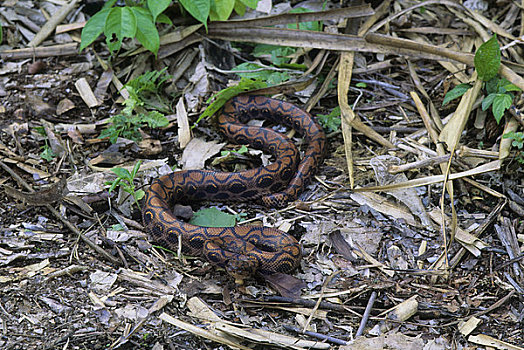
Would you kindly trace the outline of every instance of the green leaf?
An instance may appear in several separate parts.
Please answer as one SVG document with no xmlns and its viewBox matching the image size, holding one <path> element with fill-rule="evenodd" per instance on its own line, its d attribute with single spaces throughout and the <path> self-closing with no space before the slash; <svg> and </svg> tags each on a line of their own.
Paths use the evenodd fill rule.
<svg viewBox="0 0 524 350">
<path fill-rule="evenodd" d="M 260 45 L 256 45 L 253 51 L 253 55 L 257 57 L 268 55 L 271 57 L 270 59 L 272 63 L 278 66 L 282 65 L 290 60 L 287 56 L 289 56 L 296 52 L 296 49 L 291 47 L 282 47 L 274 45 L 262 44 L 258 44 Z"/>
<path fill-rule="evenodd" d="M 500 87 L 505 91 L 500 91 L 503 92 L 518 91 L 522 91 L 519 87 L 511 83 L 506 80 L 506 82 Z"/>
<path fill-rule="evenodd" d="M 516 132 L 512 131 L 503 135 L 503 138 L 509 139 L 513 139 L 512 144 L 513 146 L 519 148 L 517 149 L 522 149 L 524 146 L 524 133 L 522 132 Z"/>
<path fill-rule="evenodd" d="M 479 78 L 483 81 L 487 81 L 491 79 L 497 75 L 501 62 L 501 58 L 500 47 L 496 37 L 496 33 L 491 38 L 480 46 L 477 51 L 474 58 L 474 64 L 478 74 Z"/>
<path fill-rule="evenodd" d="M 215 0 L 212 4 L 210 14 L 210 20 L 215 21 L 224 21 L 228 19 L 232 12 L 234 8 L 235 4 L 235 0 Z"/>
<path fill-rule="evenodd" d="M 231 227 L 235 226 L 236 222 L 236 216 L 222 212 L 216 208 L 212 207 L 211 208 L 207 208 L 197 211 L 189 222 L 191 224 L 199 226 L 210 227 Z"/>
<path fill-rule="evenodd" d="M 107 18 L 104 29 L 104 33 L 106 36 L 106 42 L 111 53 L 119 49 L 124 38 L 134 38 L 137 31 L 137 21 L 134 12 L 128 7 L 117 7 L 111 9 Z M 116 41 L 113 37 L 114 34 L 116 37 Z"/>
<path fill-rule="evenodd" d="M 296 29 L 314 31 L 319 31 L 321 30 L 321 26 L 320 22 L 316 21 L 311 21 L 313 22 L 301 22 L 297 24 L 288 24 L 287 27 L 291 29 Z M 311 12 L 313 11 L 306 8 L 299 7 L 291 10 L 289 13 L 302 13 Z"/>
<path fill-rule="evenodd" d="M 134 198 L 138 201 L 145 197 L 145 192 L 142 190 L 138 190 L 134 192 Z"/>
<path fill-rule="evenodd" d="M 119 167 L 115 168 L 109 169 L 113 172 L 121 179 L 131 180 L 133 179 L 130 173 L 127 169 Z"/>
<path fill-rule="evenodd" d="M 110 193 L 120 184 L 121 180 L 121 178 L 117 178 L 115 181 L 111 182 L 107 182 L 106 184 L 110 184 L 111 185 L 109 189 L 108 190 L 109 194 Z"/>
<path fill-rule="evenodd" d="M 269 86 L 276 85 L 289 80 L 291 78 L 289 73 L 284 71 L 278 71 L 267 69 L 254 63 L 246 62 L 239 65 L 232 69 L 236 74 L 242 78 L 254 79 L 255 80 L 257 79 L 262 81 L 266 81 Z M 253 72 L 237 72 L 240 71 L 247 71 L 249 70 L 253 70 Z"/>
<path fill-rule="evenodd" d="M 462 96 L 466 91 L 472 87 L 472 85 L 464 83 L 461 83 L 451 90 L 446 94 L 442 103 L 442 106 L 445 106 L 447 104 L 451 101 Z"/>
<path fill-rule="evenodd" d="M 107 8 L 97 13 L 88 20 L 83 29 L 81 35 L 81 40 L 80 51 L 81 51 L 92 43 L 103 33 L 106 20 L 111 9 Z"/>
<path fill-rule="evenodd" d="M 47 135 L 44 127 L 42 126 L 37 126 L 33 128 L 39 135 L 46 137 Z"/>
<path fill-rule="evenodd" d="M 211 0 L 179 0 L 180 4 L 184 7 L 184 9 L 192 15 L 196 19 L 200 22 L 204 24 L 207 30 L 207 20 L 209 16 L 211 7 Z"/>
<path fill-rule="evenodd" d="M 172 0 L 147 0 L 147 6 L 153 18 L 153 22 L 156 22 L 157 17 L 163 12 L 165 11 L 170 4 Z"/>
<path fill-rule="evenodd" d="M 495 93 L 499 93 L 498 88 L 500 82 L 500 78 L 499 77 L 495 77 L 485 82 L 485 88 L 487 93 L 490 94 Z"/>
<path fill-rule="evenodd" d="M 233 153 L 234 154 L 240 155 L 248 152 L 248 149 L 246 145 L 242 145 L 239 149 L 235 151 L 236 150 L 230 151 L 221 151 L 221 156 L 223 157 Z"/>
<path fill-rule="evenodd" d="M 160 112 L 156 111 L 151 111 L 146 114 L 141 114 L 141 121 L 147 123 L 150 128 L 159 128 L 167 126 L 169 123 L 168 119 L 162 114 Z"/>
<path fill-rule="evenodd" d="M 114 4 L 118 1 L 116 0 L 110 0 L 106 2 L 105 1 L 104 7 L 103 5 L 102 10 L 110 9 L 110 8 L 114 6 Z"/>
<path fill-rule="evenodd" d="M 141 44 L 147 49 L 157 55 L 159 48 L 160 43 L 159 34 L 150 13 L 145 9 L 137 6 L 131 8 L 135 14 L 137 25 L 136 37 Z"/>
<path fill-rule="evenodd" d="M 114 224 L 111 226 L 111 230 L 116 231 L 124 231 L 124 227 L 120 224 Z"/>
<path fill-rule="evenodd" d="M 255 9 L 256 8 L 258 3 L 261 0 L 237 0 L 237 2 L 241 2 L 242 3 L 248 7 Z"/>
<path fill-rule="evenodd" d="M 40 155 L 42 159 L 43 159 L 49 162 L 52 161 L 55 156 L 56 156 L 52 150 L 48 145 L 46 145 L 41 147 L 43 150 Z"/>
<path fill-rule="evenodd" d="M 168 16 L 164 14 L 161 14 L 157 17 L 156 22 L 158 23 L 162 23 L 170 25 L 174 25 L 173 24 L 171 20 Z"/>
<path fill-rule="evenodd" d="M 246 5 L 239 0 L 236 0 L 235 2 L 234 11 L 240 16 L 244 16 L 246 9 Z"/>
<path fill-rule="evenodd" d="M 498 94 L 492 93 L 488 95 L 488 96 L 483 99 L 482 104 L 482 110 L 484 111 L 488 109 L 492 104 L 494 100 L 497 95 Z"/>
<path fill-rule="evenodd" d="M 258 80 L 254 80 L 242 78 L 238 85 L 227 88 L 222 90 L 217 94 L 208 100 L 208 104 L 213 97 L 215 99 L 206 109 L 200 116 L 195 123 L 196 125 L 201 119 L 209 117 L 216 113 L 228 100 L 235 96 L 250 90 L 258 89 L 262 88 L 267 87 L 267 83 L 263 81 Z"/>
<path fill-rule="evenodd" d="M 318 122 L 328 131 L 331 132 L 338 130 L 341 124 L 341 120 L 340 117 L 341 113 L 340 108 L 341 107 L 337 106 L 327 115 L 322 114 L 318 114 L 317 117 Z"/>
<path fill-rule="evenodd" d="M 140 159 L 134 166 L 132 171 L 130 175 L 133 180 L 135 178 L 138 171 L 142 163 L 142 162 Z"/>
<path fill-rule="evenodd" d="M 513 97 L 507 94 L 497 94 L 494 100 L 493 99 L 492 110 L 493 114 L 497 122 L 498 123 L 499 123 L 503 116 L 505 111 L 512 106 Z"/>
</svg>

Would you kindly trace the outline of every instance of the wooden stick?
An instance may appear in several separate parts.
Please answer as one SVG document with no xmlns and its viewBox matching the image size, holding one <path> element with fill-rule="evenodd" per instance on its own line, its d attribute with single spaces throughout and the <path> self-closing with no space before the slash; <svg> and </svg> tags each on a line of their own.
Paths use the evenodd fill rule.
<svg viewBox="0 0 524 350">
<path fill-rule="evenodd" d="M 62 6 L 45 24 L 41 29 L 29 43 L 27 47 L 35 47 L 42 43 L 54 30 L 76 6 L 79 0 L 72 0 L 69 4 Z"/>
<path fill-rule="evenodd" d="M 0 57 L 5 60 L 9 59 L 13 59 L 13 60 L 29 58 L 38 57 L 65 56 L 69 55 L 78 54 L 77 43 L 69 43 L 65 44 L 41 47 L 35 47 L 18 49 L 6 50 L 0 52 Z"/>
</svg>

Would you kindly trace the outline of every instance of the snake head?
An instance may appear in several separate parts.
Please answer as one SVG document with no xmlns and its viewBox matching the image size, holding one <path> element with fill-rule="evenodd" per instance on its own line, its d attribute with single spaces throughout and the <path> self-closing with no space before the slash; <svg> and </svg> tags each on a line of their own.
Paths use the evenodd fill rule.
<svg viewBox="0 0 524 350">
<path fill-rule="evenodd" d="M 230 275 L 235 279 L 235 283 L 239 285 L 243 285 L 243 280 L 249 277 L 254 275 L 259 265 L 257 260 L 243 255 L 238 255 L 236 259 L 229 259 L 225 265 L 226 271 Z"/>
</svg>

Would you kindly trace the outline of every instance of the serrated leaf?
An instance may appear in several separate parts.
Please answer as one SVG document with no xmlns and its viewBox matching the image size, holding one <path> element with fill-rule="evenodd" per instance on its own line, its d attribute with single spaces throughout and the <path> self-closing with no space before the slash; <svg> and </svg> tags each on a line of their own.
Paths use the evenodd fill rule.
<svg viewBox="0 0 524 350">
<path fill-rule="evenodd" d="M 224 21 L 228 19 L 232 12 L 235 4 L 235 0 L 215 0 L 212 4 L 210 15 L 210 20 L 215 21 Z"/>
<path fill-rule="evenodd" d="M 211 0 L 179 0 L 180 4 L 184 7 L 184 9 L 192 15 L 196 19 L 200 22 L 204 24 L 207 30 L 207 19 L 208 19 L 211 7 Z"/>
<path fill-rule="evenodd" d="M 486 92 L 489 94 L 496 93 L 500 92 L 498 90 L 500 79 L 499 77 L 495 77 L 489 80 L 490 81 L 485 82 L 485 86 Z"/>
<path fill-rule="evenodd" d="M 40 155 L 42 159 L 43 159 L 49 162 L 55 157 L 55 155 L 51 148 L 47 145 L 43 147 L 43 150 Z"/>
<path fill-rule="evenodd" d="M 482 104 L 482 110 L 484 111 L 488 109 L 492 104 L 497 94 L 493 93 L 492 93 L 483 99 Z"/>
<path fill-rule="evenodd" d="M 80 51 L 81 51 L 92 43 L 103 33 L 106 20 L 111 9 L 108 8 L 97 13 L 89 19 L 82 30 L 81 36 L 81 40 Z"/>
<path fill-rule="evenodd" d="M 505 111 L 510 107 L 511 107 L 512 103 L 513 100 L 511 96 L 507 94 L 497 94 L 494 100 L 493 99 L 492 110 L 493 114 L 497 122 L 498 123 L 499 123 L 503 116 Z"/>
<path fill-rule="evenodd" d="M 167 126 L 169 123 L 168 119 L 162 114 L 160 112 L 156 111 L 151 111 L 146 114 L 142 115 L 142 121 L 146 123 L 147 123 L 150 128 L 158 128 Z"/>
<path fill-rule="evenodd" d="M 501 62 L 501 58 L 500 47 L 497 40 L 496 33 L 491 38 L 480 46 L 477 51 L 474 58 L 474 64 L 478 74 L 479 78 L 483 81 L 487 81 L 491 79 L 497 75 Z"/>
<path fill-rule="evenodd" d="M 522 91 L 519 87 L 513 84 L 508 82 L 508 83 L 502 86 L 502 87 L 504 90 L 504 92 L 517 91 Z"/>
<path fill-rule="evenodd" d="M 469 89 L 472 87 L 470 84 L 463 83 L 458 85 L 446 94 L 442 103 L 442 106 L 444 106 L 451 101 L 464 95 L 467 91 Z"/>
<path fill-rule="evenodd" d="M 145 9 L 137 6 L 131 8 L 135 14 L 137 25 L 136 37 L 141 44 L 148 50 L 154 53 L 156 57 L 158 52 L 160 43 L 158 30 L 155 25 L 150 13 Z"/>
<path fill-rule="evenodd" d="M 156 22 L 157 17 L 163 12 L 165 11 L 170 4 L 172 0 L 147 0 L 147 6 L 153 18 L 153 22 Z"/>
<path fill-rule="evenodd" d="M 222 212 L 216 208 L 212 207 L 199 210 L 193 216 L 189 223 L 194 225 L 206 227 L 231 227 L 235 226 L 236 222 L 236 216 Z"/>
</svg>

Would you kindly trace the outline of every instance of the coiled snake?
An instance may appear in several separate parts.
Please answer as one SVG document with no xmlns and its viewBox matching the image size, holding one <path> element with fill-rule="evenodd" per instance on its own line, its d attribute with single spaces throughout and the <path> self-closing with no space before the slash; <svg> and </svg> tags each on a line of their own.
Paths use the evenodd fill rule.
<svg viewBox="0 0 524 350">
<path fill-rule="evenodd" d="M 244 226 L 217 228 L 202 227 L 189 224 L 176 218 L 170 209 L 175 203 L 204 200 L 248 201 L 261 200 L 268 207 L 282 207 L 289 201 L 294 200 L 304 188 L 321 161 L 325 144 L 325 133 L 310 114 L 289 103 L 261 96 L 242 95 L 229 100 L 223 108 L 218 120 L 219 129 L 231 140 L 239 144 L 248 144 L 255 148 L 262 149 L 273 154 L 276 158 L 275 162 L 266 166 L 240 172 L 220 172 L 204 170 L 192 170 L 178 171 L 155 179 L 146 193 L 142 214 L 145 228 L 155 241 L 176 251 L 179 235 L 183 246 L 190 255 L 204 256 L 212 263 L 225 267 L 230 274 L 240 279 L 258 271 L 263 274 L 271 274 L 276 272 L 289 273 L 298 266 L 301 256 L 300 246 L 294 237 L 275 228 L 259 226 Z M 301 161 L 296 147 L 288 137 L 271 129 L 245 125 L 250 119 L 264 119 L 290 126 L 303 136 L 308 145 Z"/>
</svg>

